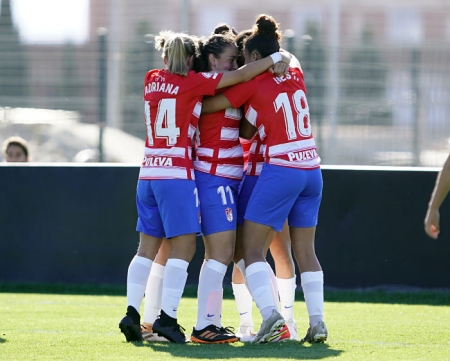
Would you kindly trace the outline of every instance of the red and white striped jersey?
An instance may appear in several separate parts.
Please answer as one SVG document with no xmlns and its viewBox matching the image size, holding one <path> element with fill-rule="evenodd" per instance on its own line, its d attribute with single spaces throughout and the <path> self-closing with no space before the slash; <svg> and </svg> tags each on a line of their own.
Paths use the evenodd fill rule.
<svg viewBox="0 0 450 361">
<path fill-rule="evenodd" d="M 239 126 L 242 115 L 241 109 L 228 108 L 214 113 L 201 115 L 196 133 L 196 144 L 194 166 L 196 170 L 223 177 L 240 180 L 243 174 L 243 151 L 239 139 Z"/>
<path fill-rule="evenodd" d="M 145 154 L 140 170 L 139 179 L 194 179 L 192 152 L 193 137 L 200 117 L 203 95 L 213 95 L 222 75 L 221 73 L 197 73 L 190 71 L 186 77 L 171 73 L 164 69 L 162 70 L 151 70 L 146 75 L 144 83 L 145 120 L 147 128 L 147 135 L 145 145 Z"/>
<path fill-rule="evenodd" d="M 248 140 L 240 138 L 241 142 L 244 152 L 244 159 L 245 163 L 244 168 L 246 171 L 246 175 L 255 176 L 259 176 L 261 172 L 262 166 L 264 162 L 264 152 L 265 146 L 261 142 L 261 141 L 257 132 L 252 139 Z"/>
<path fill-rule="evenodd" d="M 234 107 L 244 106 L 245 118 L 257 128 L 259 136 L 265 149 L 263 149 L 265 162 L 281 166 L 305 169 L 312 169 L 320 167 L 320 160 L 312 133 L 309 111 L 306 95 L 306 88 L 304 83 L 303 74 L 299 68 L 290 68 L 287 76 L 277 77 L 268 71 L 247 82 L 235 85 L 223 93 Z"/>
</svg>

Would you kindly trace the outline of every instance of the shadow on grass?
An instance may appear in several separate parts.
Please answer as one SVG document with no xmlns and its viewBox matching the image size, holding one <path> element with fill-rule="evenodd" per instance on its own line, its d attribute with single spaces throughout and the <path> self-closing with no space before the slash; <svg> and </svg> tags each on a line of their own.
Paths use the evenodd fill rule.
<svg viewBox="0 0 450 361">
<path fill-rule="evenodd" d="M 0 343 L 5 343 L 6 341 L 6 339 L 0 337 Z"/>
<path fill-rule="evenodd" d="M 350 302 L 371 303 L 425 305 L 450 305 L 450 289 L 438 290 L 418 289 L 403 287 L 380 287 L 376 288 L 354 289 L 333 289 L 325 288 L 324 298 L 326 302 Z M 101 295 L 122 296 L 126 296 L 126 286 L 94 284 L 66 284 L 60 283 L 48 284 L 0 283 L 0 292 L 19 293 L 69 294 L 90 295 Z M 193 298 L 197 297 L 197 285 L 187 285 L 182 297 Z M 234 299 L 233 292 L 231 287 L 224 287 L 224 299 Z M 303 294 L 297 287 L 296 300 L 303 301 Z"/>
<path fill-rule="evenodd" d="M 269 359 L 282 359 L 280 360 L 292 359 L 303 360 L 301 359 L 316 360 L 339 356 L 344 351 L 333 349 L 327 344 L 312 344 L 314 345 L 305 344 L 295 341 L 287 341 L 278 343 L 258 344 L 242 343 L 210 345 L 189 343 L 185 345 L 166 343 L 150 343 L 144 342 L 134 343 L 138 347 L 150 347 L 154 352 L 170 354 L 173 357 L 179 357 L 197 359 L 214 359 L 221 358 L 230 359 L 239 358 L 260 359 L 264 360 Z"/>
</svg>

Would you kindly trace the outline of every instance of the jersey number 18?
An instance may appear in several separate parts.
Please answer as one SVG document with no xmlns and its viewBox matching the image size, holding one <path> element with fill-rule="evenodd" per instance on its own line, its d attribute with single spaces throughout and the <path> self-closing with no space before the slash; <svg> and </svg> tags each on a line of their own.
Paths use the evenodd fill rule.
<svg viewBox="0 0 450 361">
<path fill-rule="evenodd" d="M 306 95 L 303 90 L 299 89 L 292 96 L 292 102 L 294 106 L 295 113 L 293 112 L 288 93 L 280 93 L 275 100 L 274 105 L 276 113 L 281 109 L 283 110 L 287 136 L 289 140 L 297 139 L 297 134 L 306 137 L 311 136 L 311 131 L 309 111 L 309 107 L 307 102 Z M 296 119 L 294 122 L 294 118 L 293 114 L 296 114 Z"/>
</svg>

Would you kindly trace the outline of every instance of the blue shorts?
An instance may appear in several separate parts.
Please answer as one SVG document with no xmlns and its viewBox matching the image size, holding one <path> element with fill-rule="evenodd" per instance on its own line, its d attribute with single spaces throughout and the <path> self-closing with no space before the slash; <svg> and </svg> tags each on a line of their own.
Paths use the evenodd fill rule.
<svg viewBox="0 0 450 361">
<path fill-rule="evenodd" d="M 307 228 L 317 226 L 318 213 L 322 196 L 322 189 L 323 185 L 321 169 L 305 170 L 278 166 L 264 163 L 261 173 L 250 198 L 244 218 L 250 221 L 270 226 L 276 231 L 280 233 L 287 217 L 289 226 L 300 228 Z"/>
<path fill-rule="evenodd" d="M 254 188 L 259 176 L 250 176 L 244 175 L 239 187 L 239 190 L 237 206 L 237 224 L 243 225 L 244 221 L 244 215 L 246 211 L 249 200 Z"/>
<path fill-rule="evenodd" d="M 239 181 L 198 171 L 195 171 L 196 182 L 200 201 L 201 219 L 201 227 L 203 235 L 207 236 L 219 232 L 231 230 L 236 230 L 237 204 L 236 206 Z"/>
<path fill-rule="evenodd" d="M 195 180 L 171 179 L 166 180 L 139 180 L 137 186 L 136 202 L 138 214 L 138 218 L 136 230 L 150 236 L 170 238 L 182 235 L 196 233 L 200 233 L 200 214 Z"/>
</svg>

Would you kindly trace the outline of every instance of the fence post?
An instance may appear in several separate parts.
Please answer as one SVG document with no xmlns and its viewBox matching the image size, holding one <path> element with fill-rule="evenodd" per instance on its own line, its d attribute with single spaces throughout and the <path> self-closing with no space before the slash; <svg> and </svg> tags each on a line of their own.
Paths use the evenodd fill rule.
<svg viewBox="0 0 450 361">
<path fill-rule="evenodd" d="M 418 48 L 413 48 L 411 54 L 411 82 L 412 98 L 413 102 L 412 106 L 413 126 L 413 166 L 420 166 L 420 155 L 421 151 L 420 142 L 420 126 L 419 117 L 420 99 L 419 72 L 420 54 Z"/>
<path fill-rule="evenodd" d="M 99 162 L 104 162 L 103 141 L 103 135 L 104 129 L 106 122 L 106 111 L 107 77 L 107 44 L 106 46 L 107 28 L 99 28 L 97 32 L 99 42 L 98 49 L 99 55 L 98 70 L 99 74 L 98 85 L 98 113 L 99 135 L 98 147 L 99 153 Z"/>
</svg>

